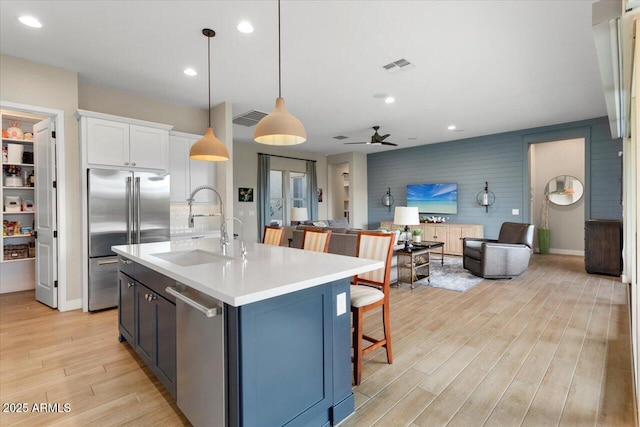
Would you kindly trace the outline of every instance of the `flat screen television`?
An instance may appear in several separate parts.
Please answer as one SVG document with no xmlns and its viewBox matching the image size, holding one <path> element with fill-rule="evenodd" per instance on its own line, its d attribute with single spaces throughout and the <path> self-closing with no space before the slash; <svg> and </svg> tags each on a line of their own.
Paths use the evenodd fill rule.
<svg viewBox="0 0 640 427">
<path fill-rule="evenodd" d="M 412 207 L 418 207 L 419 212 L 425 214 L 457 214 L 457 183 L 431 183 L 429 184 L 407 184 L 407 206 Z"/>
</svg>

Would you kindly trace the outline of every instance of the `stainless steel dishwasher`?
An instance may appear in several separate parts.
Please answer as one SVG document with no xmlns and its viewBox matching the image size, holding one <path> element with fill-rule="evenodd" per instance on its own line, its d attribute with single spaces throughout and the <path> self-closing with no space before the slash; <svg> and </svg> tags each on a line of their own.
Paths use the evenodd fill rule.
<svg viewBox="0 0 640 427">
<path fill-rule="evenodd" d="M 177 405 L 194 426 L 224 426 L 226 402 L 224 346 L 224 316 L 223 303 L 184 285 L 178 285 L 174 287 L 169 287 L 165 290 L 176 298 L 176 339 Z"/>
</svg>

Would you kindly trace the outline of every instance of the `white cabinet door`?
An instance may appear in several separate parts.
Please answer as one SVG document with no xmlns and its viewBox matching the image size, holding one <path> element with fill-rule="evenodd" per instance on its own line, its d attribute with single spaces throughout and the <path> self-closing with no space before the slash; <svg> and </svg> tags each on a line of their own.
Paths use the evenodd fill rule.
<svg viewBox="0 0 640 427">
<path fill-rule="evenodd" d="M 55 234 L 56 228 L 56 190 L 52 183 L 56 180 L 55 171 L 55 141 L 52 137 L 53 121 L 49 118 L 34 125 L 34 162 L 36 169 L 35 203 L 36 211 L 35 217 L 36 241 L 36 300 L 54 308 L 58 305 L 57 299 L 58 295 L 55 283 L 57 279 L 57 246 Z"/>
<path fill-rule="evenodd" d="M 129 148 L 130 142 L 129 125 L 125 123 L 116 122 L 93 118 L 87 118 L 88 131 L 88 135 L 87 147 L 88 155 L 87 160 L 89 164 L 114 166 L 118 167 L 129 166 Z"/>
<path fill-rule="evenodd" d="M 171 203 L 186 203 L 186 200 L 194 189 L 200 186 L 206 185 L 215 187 L 215 162 L 196 160 L 189 159 L 189 152 L 191 147 L 200 137 L 199 135 L 176 132 L 171 132 L 169 138 L 169 169 L 171 176 Z M 216 203 L 217 200 L 213 192 L 208 191 L 204 191 L 197 194 L 195 203 Z"/>
<path fill-rule="evenodd" d="M 167 155 L 168 133 L 166 130 L 135 125 L 130 125 L 130 137 L 129 152 L 130 166 L 137 168 L 167 170 Z"/>
<path fill-rule="evenodd" d="M 190 166 L 190 191 L 200 186 L 207 185 L 215 188 L 215 162 L 196 160 L 189 160 Z M 212 191 L 203 191 L 198 193 L 196 202 L 201 203 L 216 203 L 217 199 Z M 190 146 L 194 144 L 199 138 L 195 138 L 191 140 Z M 188 151 L 187 153 L 187 159 L 188 157 Z"/>
<path fill-rule="evenodd" d="M 185 203 L 190 191 L 189 166 L 189 148 L 192 141 L 188 138 L 174 135 L 170 135 L 169 140 L 169 162 L 170 184 L 170 199 L 172 203 Z"/>
</svg>

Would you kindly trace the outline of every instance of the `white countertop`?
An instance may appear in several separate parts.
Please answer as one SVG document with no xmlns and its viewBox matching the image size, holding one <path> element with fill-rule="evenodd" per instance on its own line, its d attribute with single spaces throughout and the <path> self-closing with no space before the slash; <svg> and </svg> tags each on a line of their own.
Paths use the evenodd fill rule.
<svg viewBox="0 0 640 427">
<path fill-rule="evenodd" d="M 181 266 L 152 255 L 190 250 L 201 250 L 221 255 L 219 238 L 200 239 L 116 246 L 112 248 L 116 253 L 232 306 L 240 306 L 305 289 L 325 283 L 384 267 L 384 262 L 338 255 L 321 253 L 285 247 L 264 245 L 257 243 L 247 243 L 247 256 L 244 262 L 240 255 L 240 243 L 235 239 L 227 249 L 227 255 L 233 256 L 232 260 L 223 260 L 191 266 Z"/>
</svg>

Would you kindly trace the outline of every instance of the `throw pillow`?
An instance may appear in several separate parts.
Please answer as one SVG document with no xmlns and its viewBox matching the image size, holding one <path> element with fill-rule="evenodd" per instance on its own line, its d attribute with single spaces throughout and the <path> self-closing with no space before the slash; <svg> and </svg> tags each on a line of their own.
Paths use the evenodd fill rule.
<svg viewBox="0 0 640 427">
<path fill-rule="evenodd" d="M 327 227 L 326 223 L 323 221 L 316 221 L 312 223 L 314 224 L 313 225 L 317 227 Z"/>
</svg>

